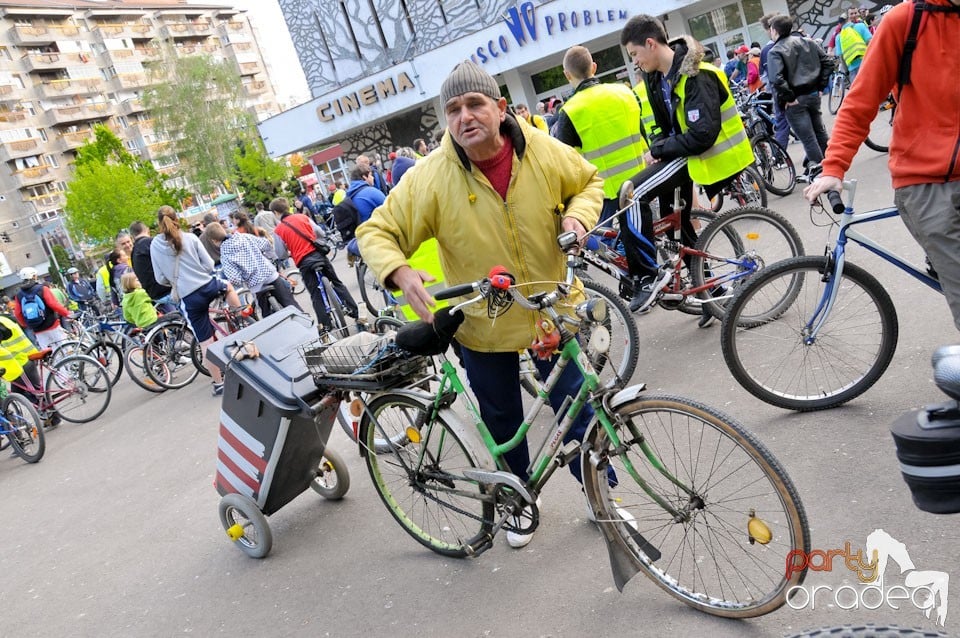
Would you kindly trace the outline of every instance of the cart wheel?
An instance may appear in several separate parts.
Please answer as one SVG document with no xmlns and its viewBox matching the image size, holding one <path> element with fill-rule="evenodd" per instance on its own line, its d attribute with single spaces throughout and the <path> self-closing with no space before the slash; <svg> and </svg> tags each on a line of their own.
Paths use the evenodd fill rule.
<svg viewBox="0 0 960 638">
<path fill-rule="evenodd" d="M 253 500 L 240 494 L 228 494 L 219 501 L 219 514 L 221 522 L 229 537 L 244 553 L 253 558 L 263 558 L 270 552 L 272 545 L 272 534 L 266 519 Z"/>
<path fill-rule="evenodd" d="M 329 449 L 326 449 L 317 470 L 317 476 L 310 484 L 311 488 L 327 500 L 338 500 L 343 498 L 349 488 L 350 482 L 348 470 L 346 465 L 340 456 Z"/>
</svg>

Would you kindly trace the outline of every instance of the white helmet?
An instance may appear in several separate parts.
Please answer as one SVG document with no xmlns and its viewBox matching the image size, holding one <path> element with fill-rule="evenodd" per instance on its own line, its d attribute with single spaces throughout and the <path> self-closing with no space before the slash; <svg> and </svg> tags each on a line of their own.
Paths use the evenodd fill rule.
<svg viewBox="0 0 960 638">
<path fill-rule="evenodd" d="M 79 273 L 78 269 L 74 267 L 72 267 L 67 269 L 66 273 L 67 275 L 71 275 L 77 273 Z"/>
<path fill-rule="evenodd" d="M 19 275 L 21 282 L 34 281 L 38 279 L 38 273 L 36 269 L 31 267 L 25 267 L 19 271 Z"/>
</svg>

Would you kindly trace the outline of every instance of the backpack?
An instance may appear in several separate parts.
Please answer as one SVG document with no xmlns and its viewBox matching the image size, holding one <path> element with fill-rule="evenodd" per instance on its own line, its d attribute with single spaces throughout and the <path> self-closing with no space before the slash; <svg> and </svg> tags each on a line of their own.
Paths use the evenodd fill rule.
<svg viewBox="0 0 960 638">
<path fill-rule="evenodd" d="M 953 5 L 947 6 L 929 4 L 923 1 L 914 3 L 913 14 L 910 29 L 904 45 L 898 77 L 898 87 L 897 96 L 901 93 L 904 86 L 910 83 L 910 79 L 912 63 L 912 58 L 916 48 L 921 22 L 924 12 L 934 12 L 960 14 L 960 6 Z"/>
<path fill-rule="evenodd" d="M 24 320 L 28 327 L 35 329 L 42 327 L 46 319 L 46 307 L 41 295 L 39 295 L 35 292 L 29 292 L 22 291 L 20 294 L 21 310 Z"/>
</svg>

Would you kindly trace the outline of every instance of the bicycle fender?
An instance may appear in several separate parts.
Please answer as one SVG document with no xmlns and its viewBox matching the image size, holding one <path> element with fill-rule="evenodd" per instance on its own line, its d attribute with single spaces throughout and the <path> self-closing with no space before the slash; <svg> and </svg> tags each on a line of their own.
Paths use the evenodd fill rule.
<svg viewBox="0 0 960 638">
<path fill-rule="evenodd" d="M 494 471 L 498 469 L 491 454 L 480 438 L 472 424 L 465 424 L 454 410 L 447 408 L 442 408 L 439 413 L 451 430 L 458 438 L 479 469 Z M 390 394 L 401 395 L 418 403 L 426 410 L 431 408 L 435 395 L 431 393 L 411 389 L 412 390 L 392 390 Z M 369 414 L 365 411 L 360 423 L 358 437 L 360 441 L 366 440 L 366 430 L 370 427 L 371 419 Z"/>
<path fill-rule="evenodd" d="M 635 385 L 629 386 L 617 392 L 610 400 L 609 405 L 611 410 L 615 410 L 621 406 L 631 402 L 637 399 L 638 395 L 646 389 L 645 383 L 641 383 Z"/>
</svg>

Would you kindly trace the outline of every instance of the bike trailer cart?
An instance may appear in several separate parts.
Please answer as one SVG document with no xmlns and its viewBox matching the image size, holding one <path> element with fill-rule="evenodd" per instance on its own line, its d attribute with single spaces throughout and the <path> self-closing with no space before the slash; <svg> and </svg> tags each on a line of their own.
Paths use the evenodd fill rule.
<svg viewBox="0 0 960 638">
<path fill-rule="evenodd" d="M 325 447 L 340 403 L 316 387 L 299 354 L 302 344 L 316 340 L 317 331 L 312 319 L 294 308 L 287 308 L 210 346 L 206 355 L 224 370 L 224 392 L 221 406 L 215 486 L 220 495 L 219 516 L 228 535 L 249 557 L 265 557 L 272 547 L 272 536 L 265 517 L 271 515 L 310 487 L 328 499 L 340 499 L 350 486 L 346 464 Z"/>
</svg>

